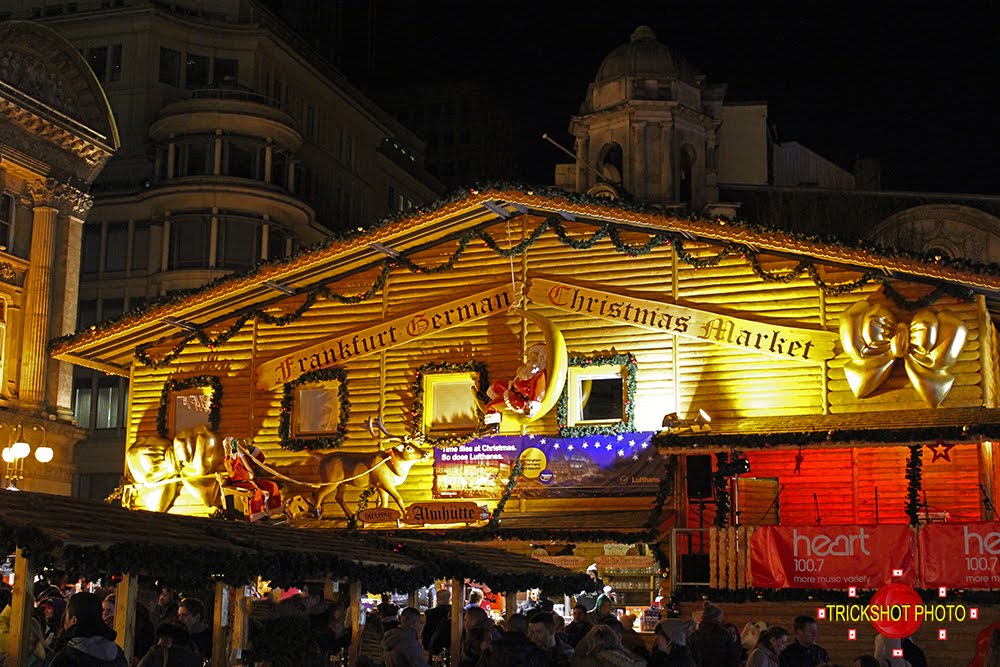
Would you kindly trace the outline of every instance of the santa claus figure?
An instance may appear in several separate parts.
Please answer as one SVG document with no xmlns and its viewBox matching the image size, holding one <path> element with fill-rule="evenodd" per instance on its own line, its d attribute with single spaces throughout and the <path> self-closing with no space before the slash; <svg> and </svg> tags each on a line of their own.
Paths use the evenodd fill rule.
<svg viewBox="0 0 1000 667">
<path fill-rule="evenodd" d="M 537 414 L 546 391 L 547 379 L 545 370 L 548 350 L 544 344 L 535 344 L 528 349 L 526 362 L 517 370 L 515 378 L 508 382 L 497 381 L 486 391 L 490 401 L 484 405 L 484 423 L 497 431 L 502 418 L 502 411 L 506 410 L 531 417 Z"/>
<path fill-rule="evenodd" d="M 251 458 L 263 463 L 265 457 L 262 451 L 254 445 L 249 445 L 249 450 L 235 438 L 227 437 L 223 442 L 226 455 L 225 466 L 229 474 L 228 486 L 244 489 L 252 493 L 248 505 L 249 520 L 254 521 L 281 513 L 282 503 L 278 486 L 272 480 L 257 478 L 254 471 L 255 465 Z"/>
</svg>

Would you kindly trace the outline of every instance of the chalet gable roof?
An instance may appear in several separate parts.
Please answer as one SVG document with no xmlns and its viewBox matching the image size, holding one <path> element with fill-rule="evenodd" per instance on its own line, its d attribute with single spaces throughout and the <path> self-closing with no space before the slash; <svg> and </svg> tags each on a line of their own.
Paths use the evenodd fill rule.
<svg viewBox="0 0 1000 667">
<path fill-rule="evenodd" d="M 476 190 L 429 210 L 416 213 L 345 240 L 332 241 L 283 262 L 266 264 L 248 274 L 229 276 L 186 297 L 53 342 L 53 353 L 58 359 L 126 376 L 137 347 L 191 338 L 219 323 L 246 315 L 295 294 L 305 294 L 317 286 L 373 269 L 386 276 L 393 271 L 413 270 L 406 256 L 457 239 L 467 242 L 477 234 L 489 245 L 494 239 L 483 230 L 494 224 L 521 216 L 533 216 L 557 233 L 567 225 L 593 226 L 595 232 L 604 228 L 622 253 L 639 255 L 658 245 L 699 241 L 741 248 L 744 252 L 805 260 L 879 276 L 880 280 L 899 279 L 927 283 L 959 291 L 995 294 L 1000 286 L 1000 267 L 934 261 L 780 231 L 761 229 L 720 219 L 688 219 L 654 207 L 634 207 L 560 191 L 512 188 Z M 645 246 L 632 246 L 616 241 L 616 232 L 647 232 L 651 238 Z M 494 243 L 494 250 L 502 254 L 507 243 Z M 349 297 L 358 302 L 372 294 Z M 573 247 L 586 247 L 577 240 Z"/>
</svg>

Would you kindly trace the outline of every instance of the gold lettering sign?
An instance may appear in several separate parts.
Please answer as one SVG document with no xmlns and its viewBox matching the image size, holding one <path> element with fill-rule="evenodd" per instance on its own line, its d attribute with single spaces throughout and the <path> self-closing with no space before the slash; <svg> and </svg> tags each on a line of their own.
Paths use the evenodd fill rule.
<svg viewBox="0 0 1000 667">
<path fill-rule="evenodd" d="M 778 358 L 817 363 L 834 357 L 838 334 L 829 331 L 796 328 L 741 319 L 673 304 L 649 300 L 538 278 L 530 278 L 528 296 L 533 303 L 548 305 L 562 310 L 688 338 L 708 341 L 719 345 L 767 355 Z"/>
<path fill-rule="evenodd" d="M 257 371 L 257 389 L 267 390 L 289 382 L 305 373 L 339 364 L 398 346 L 404 343 L 509 309 L 513 300 L 511 284 L 481 293 L 427 308 L 359 331 L 346 333 L 308 347 L 300 349 L 262 364 Z"/>
<path fill-rule="evenodd" d="M 400 519 L 401 515 L 399 511 L 393 508 L 384 508 L 377 507 L 373 508 L 366 508 L 357 514 L 357 519 L 364 523 L 390 523 L 395 522 Z"/>
<path fill-rule="evenodd" d="M 439 502 L 435 503 L 415 503 L 408 506 L 404 520 L 408 524 L 437 524 L 460 523 L 472 523 L 488 519 L 488 513 L 486 509 L 473 502 Z"/>
</svg>

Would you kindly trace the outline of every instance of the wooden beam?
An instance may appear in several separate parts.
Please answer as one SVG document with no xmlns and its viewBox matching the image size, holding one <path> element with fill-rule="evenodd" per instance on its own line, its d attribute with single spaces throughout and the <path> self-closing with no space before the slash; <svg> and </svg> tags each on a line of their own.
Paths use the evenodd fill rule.
<svg viewBox="0 0 1000 667">
<path fill-rule="evenodd" d="M 218 580 L 215 586 L 215 595 L 213 619 L 212 651 L 210 667 L 227 667 L 227 652 L 229 599 L 230 587 Z"/>
<path fill-rule="evenodd" d="M 14 576 L 6 665 L 15 666 L 27 665 L 31 654 L 30 645 L 31 641 L 32 591 L 34 576 L 34 565 L 21 549 L 17 548 L 15 553 Z"/>
<path fill-rule="evenodd" d="M 505 619 L 508 619 L 518 611 L 516 602 L 517 596 L 517 591 L 513 590 L 504 592 L 504 608 L 503 615 Z"/>
<path fill-rule="evenodd" d="M 134 653 L 135 621 L 138 581 L 138 577 L 133 574 L 126 573 L 117 585 L 115 603 L 115 622 L 116 641 L 123 650 L 127 660 L 131 660 Z"/>
<path fill-rule="evenodd" d="M 235 596 L 233 614 L 232 641 L 232 649 L 233 657 L 238 661 L 243 658 L 243 654 L 249 643 L 249 603 L 252 596 L 248 585 L 234 589 Z"/>
<path fill-rule="evenodd" d="M 464 580 L 460 579 L 453 579 L 451 582 L 451 646 L 450 651 L 451 657 L 449 665 L 459 665 L 461 661 L 461 654 L 463 627 L 463 610 L 465 602 Z"/>
<path fill-rule="evenodd" d="M 352 581 L 349 588 L 350 604 L 351 632 L 351 642 L 349 648 L 349 665 L 357 665 L 360 653 L 361 639 L 361 598 L 363 593 L 360 582 Z"/>
</svg>

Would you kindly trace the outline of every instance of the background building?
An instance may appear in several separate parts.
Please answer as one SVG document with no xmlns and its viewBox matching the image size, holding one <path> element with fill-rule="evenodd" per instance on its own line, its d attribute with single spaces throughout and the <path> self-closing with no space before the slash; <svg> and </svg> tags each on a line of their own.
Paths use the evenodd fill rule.
<svg viewBox="0 0 1000 667">
<path fill-rule="evenodd" d="M 15 485 L 29 490 L 69 494 L 73 475 L 74 448 L 86 433 L 72 424 L 72 364 L 51 360 L 48 353 L 49 339 L 75 331 L 82 229 L 92 201 L 87 191 L 119 144 L 115 121 L 100 85 L 81 55 L 70 43 L 45 26 L 12 20 L 0 24 L 0 214 L 0 441 L 3 451 L 4 486 Z"/>
<path fill-rule="evenodd" d="M 441 185 L 422 168 L 424 144 L 347 81 L 345 77 L 260 3 L 240 0 L 159 3 L 146 0 L 44 2 L 3 0 L 0 7 L 7 17 L 38 19 L 61 33 L 81 52 L 105 90 L 120 125 L 122 147 L 94 188 L 95 204 L 83 234 L 78 326 L 84 328 L 142 306 L 150 300 L 200 286 L 230 272 L 246 270 L 262 261 L 284 257 L 297 249 L 435 198 Z M 100 498 L 115 487 L 123 469 L 124 380 L 77 369 L 73 387 L 75 416 L 81 427 L 93 430 L 81 456 L 78 494 Z"/>
<path fill-rule="evenodd" d="M 671 209 L 735 216 L 759 225 L 851 241 L 861 238 L 883 245 L 941 257 L 962 257 L 979 262 L 1000 262 L 1000 196 L 881 190 L 878 160 L 858 158 L 852 173 L 796 141 L 777 141 L 769 123 L 767 102 L 727 102 L 725 84 L 712 84 L 672 50 L 660 42 L 651 28 L 642 25 L 620 46 L 607 55 L 588 89 L 579 114 L 571 119 L 570 130 L 576 140 L 576 163 L 556 166 L 555 183 L 561 188 L 655 203 Z"/>
</svg>

